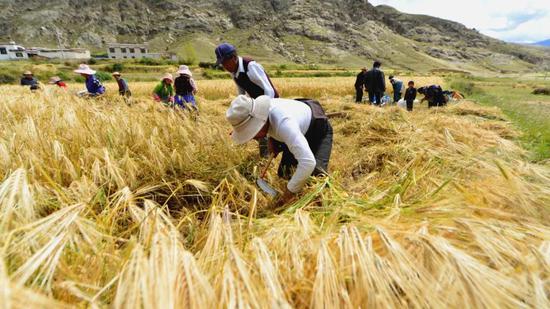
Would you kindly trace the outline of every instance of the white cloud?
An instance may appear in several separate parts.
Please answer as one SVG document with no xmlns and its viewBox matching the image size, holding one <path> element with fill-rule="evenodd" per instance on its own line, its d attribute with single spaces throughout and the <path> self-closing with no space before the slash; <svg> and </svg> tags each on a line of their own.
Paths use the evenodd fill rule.
<svg viewBox="0 0 550 309">
<path fill-rule="evenodd" d="M 459 1 L 441 0 L 369 0 L 372 4 L 377 5 L 384 4 L 392 6 L 404 12 L 416 14 L 425 14 L 456 21 L 464 24 L 468 27 L 477 29 L 485 34 L 502 40 L 518 42 L 532 42 L 550 39 L 550 0 L 525 0 L 521 1 L 513 0 L 463 0 Z"/>
</svg>

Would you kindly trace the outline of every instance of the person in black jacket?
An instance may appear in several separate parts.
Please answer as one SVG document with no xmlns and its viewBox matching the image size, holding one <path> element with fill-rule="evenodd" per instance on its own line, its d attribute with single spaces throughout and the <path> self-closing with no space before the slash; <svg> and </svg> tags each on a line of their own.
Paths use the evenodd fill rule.
<svg viewBox="0 0 550 309">
<path fill-rule="evenodd" d="M 363 98 L 363 94 L 365 87 L 365 79 L 367 71 L 368 70 L 365 66 L 357 76 L 355 84 L 356 96 L 356 103 L 362 103 Z"/>
<path fill-rule="evenodd" d="M 414 81 L 409 81 L 408 83 L 408 87 L 405 92 L 405 99 L 407 107 L 407 111 L 413 111 L 413 105 L 415 98 L 416 100 L 417 93 L 417 89 L 414 87 L 415 85 Z"/>
<path fill-rule="evenodd" d="M 366 73 L 365 85 L 369 95 L 369 101 L 373 104 L 378 106 L 381 104 L 381 100 L 384 94 L 386 89 L 385 78 L 384 72 L 380 68 L 382 63 L 376 60 L 373 65 L 373 69 L 372 69 Z"/>
<path fill-rule="evenodd" d="M 34 77 L 32 72 L 28 71 L 23 72 L 23 76 L 20 81 L 20 85 L 23 86 L 29 86 L 32 91 L 36 90 L 40 88 L 40 84 L 38 80 Z"/>
<path fill-rule="evenodd" d="M 443 93 L 441 86 L 437 85 L 432 85 L 430 86 L 420 87 L 417 92 L 424 95 L 424 97 L 421 101 L 421 103 L 425 101 L 428 101 L 428 108 L 444 106 L 448 103 Z"/>
</svg>

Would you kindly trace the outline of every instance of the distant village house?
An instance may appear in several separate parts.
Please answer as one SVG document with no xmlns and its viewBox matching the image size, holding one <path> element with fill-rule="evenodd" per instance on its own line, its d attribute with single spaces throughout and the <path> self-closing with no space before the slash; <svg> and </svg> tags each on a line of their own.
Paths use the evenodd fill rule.
<svg viewBox="0 0 550 309">
<path fill-rule="evenodd" d="M 108 46 L 108 57 L 111 59 L 129 59 L 152 58 L 160 58 L 160 54 L 153 54 L 149 53 L 148 44 L 129 44 L 109 43 Z"/>
<path fill-rule="evenodd" d="M 55 49 L 39 47 L 33 47 L 28 49 L 22 46 L 18 45 L 14 42 L 8 43 L 0 43 L 0 60 L 22 60 L 32 58 L 37 58 L 46 60 L 55 59 L 63 59 L 86 60 L 90 59 L 91 55 L 89 50 L 81 49 Z"/>
<path fill-rule="evenodd" d="M 25 48 L 19 45 L 18 44 L 17 46 L 15 42 L 11 42 L 7 43 L 0 43 L 0 60 L 19 60 L 28 59 L 28 55 L 26 52 Z"/>
<path fill-rule="evenodd" d="M 65 59 L 86 60 L 90 59 L 91 55 L 89 50 L 81 49 L 54 49 L 46 48 L 34 47 L 26 50 L 29 57 L 39 58 L 48 60 L 49 59 Z"/>
<path fill-rule="evenodd" d="M 175 55 L 167 53 L 149 53 L 149 47 L 147 43 L 139 44 L 115 43 L 109 43 L 107 53 L 108 51 L 108 59 L 139 59 L 143 58 L 158 59 L 166 59 L 177 60 L 177 57 Z"/>
</svg>

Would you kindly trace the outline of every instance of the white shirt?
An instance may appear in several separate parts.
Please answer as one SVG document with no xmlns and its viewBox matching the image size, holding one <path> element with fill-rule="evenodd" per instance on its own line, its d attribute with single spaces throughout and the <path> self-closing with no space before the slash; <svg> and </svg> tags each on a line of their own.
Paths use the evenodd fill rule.
<svg viewBox="0 0 550 309">
<path fill-rule="evenodd" d="M 247 75 L 252 82 L 260 87 L 264 90 L 264 95 L 268 96 L 271 98 L 275 98 L 275 91 L 268 78 L 262 65 L 255 61 L 251 61 L 248 66 L 248 71 Z M 238 57 L 238 69 L 236 73 L 231 73 L 233 79 L 238 78 L 239 74 L 244 74 L 245 71 L 242 57 Z M 242 95 L 246 94 L 245 90 L 238 85 L 238 94 Z"/>
<path fill-rule="evenodd" d="M 268 136 L 280 142 L 285 143 L 298 162 L 297 169 L 287 185 L 289 191 L 295 193 L 300 192 L 302 188 L 315 169 L 316 165 L 316 161 L 314 156 L 305 137 L 310 125 L 312 116 L 310 107 L 302 102 L 288 99 L 272 99 L 269 115 L 269 127 Z"/>
</svg>

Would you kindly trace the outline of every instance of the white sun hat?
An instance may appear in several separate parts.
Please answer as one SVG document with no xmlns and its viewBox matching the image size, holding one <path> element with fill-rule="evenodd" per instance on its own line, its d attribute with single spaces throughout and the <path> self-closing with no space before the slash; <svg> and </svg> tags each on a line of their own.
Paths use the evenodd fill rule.
<svg viewBox="0 0 550 309">
<path fill-rule="evenodd" d="M 50 84 L 54 84 L 63 80 L 58 76 L 53 76 L 55 77 L 51 77 L 49 83 Z"/>
<path fill-rule="evenodd" d="M 268 120 L 269 113 L 271 102 L 271 98 L 267 96 L 261 96 L 256 99 L 241 95 L 234 99 L 226 113 L 226 119 L 229 121 L 233 128 L 232 139 L 237 144 L 243 144 L 251 140 L 262 128 Z"/>
<path fill-rule="evenodd" d="M 80 64 L 78 69 L 74 70 L 75 73 L 83 74 L 92 75 L 96 73 L 96 71 L 92 70 L 88 65 L 84 64 Z"/>
<path fill-rule="evenodd" d="M 192 73 L 187 65 L 181 65 L 177 73 L 181 75 L 189 75 L 187 76 L 192 77 Z"/>
<path fill-rule="evenodd" d="M 163 81 L 168 79 L 169 80 L 172 82 L 174 82 L 174 80 L 172 74 L 168 73 L 166 73 L 162 78 L 161 80 Z"/>
</svg>

